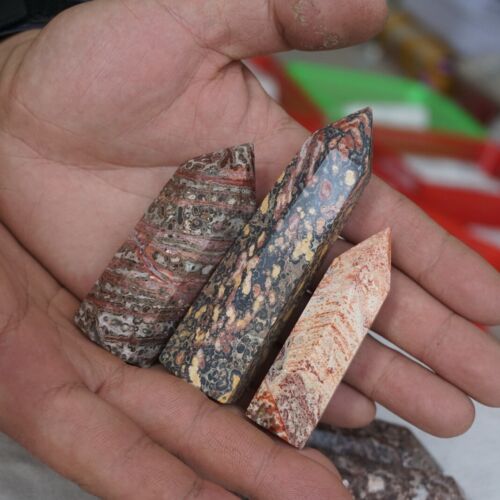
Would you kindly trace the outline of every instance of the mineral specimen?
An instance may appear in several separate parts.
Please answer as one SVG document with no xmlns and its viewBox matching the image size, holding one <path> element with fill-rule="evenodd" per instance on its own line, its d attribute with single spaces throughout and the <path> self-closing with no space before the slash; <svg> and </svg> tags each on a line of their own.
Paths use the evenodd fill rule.
<svg viewBox="0 0 500 500">
<path fill-rule="evenodd" d="M 437 463 L 409 429 L 376 419 L 372 424 L 361 429 L 336 429 L 321 423 L 308 442 L 308 446 L 317 449 L 332 460 L 342 477 L 344 482 L 355 499 L 384 500 L 410 500 L 424 499 L 431 500 L 466 500 L 456 480 L 449 476 L 445 476 Z"/>
<path fill-rule="evenodd" d="M 127 240 L 116 253 L 110 263 L 80 307 L 74 321 L 88 337 L 128 363 L 146 367 L 156 361 L 162 348 L 222 257 L 255 211 L 254 164 L 253 146 L 246 144 L 197 157 L 180 166 L 138 223 Z"/>
<path fill-rule="evenodd" d="M 256 371 L 268 357 L 270 345 L 282 336 L 284 326 L 294 310 L 313 274 L 328 249 L 328 244 L 336 237 L 369 178 L 371 157 L 371 111 L 366 109 L 315 132 L 306 142 L 297 156 L 292 160 L 234 244 L 221 262 L 168 343 L 160 357 L 160 362 L 172 373 L 199 387 L 210 397 L 222 403 L 233 402 L 243 396 Z"/>
<path fill-rule="evenodd" d="M 390 230 L 388 229 L 366 240 L 335 259 L 317 288 L 247 409 L 247 416 L 260 425 L 296 447 L 302 448 L 315 428 L 387 295 L 390 287 Z"/>
</svg>

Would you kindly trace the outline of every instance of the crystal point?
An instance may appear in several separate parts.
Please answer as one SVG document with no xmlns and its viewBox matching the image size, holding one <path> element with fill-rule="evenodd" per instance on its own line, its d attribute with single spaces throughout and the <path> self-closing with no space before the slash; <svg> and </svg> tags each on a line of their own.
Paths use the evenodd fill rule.
<svg viewBox="0 0 500 500">
<path fill-rule="evenodd" d="M 200 156 L 181 165 L 137 224 L 127 240 L 116 253 L 108 266 L 81 305 L 75 317 L 75 323 L 92 340 L 129 363 L 147 367 L 156 361 L 162 348 L 216 266 L 255 210 L 254 163 L 253 146 L 246 144 Z"/>
<path fill-rule="evenodd" d="M 307 140 L 298 154 L 286 168 L 203 289 L 161 354 L 160 361 L 170 372 L 197 386 L 210 397 L 222 403 L 234 402 L 242 396 L 255 374 L 269 354 L 269 347 L 282 336 L 284 327 L 325 254 L 331 241 L 337 237 L 345 221 L 367 182 L 371 171 L 371 114 L 369 110 L 362 110 L 316 132 Z"/>
<path fill-rule="evenodd" d="M 317 288 L 247 409 L 247 416 L 261 426 L 298 448 L 302 448 L 319 421 L 368 330 L 385 300 L 390 288 L 390 230 L 387 229 L 362 242 L 335 259 Z"/>
</svg>

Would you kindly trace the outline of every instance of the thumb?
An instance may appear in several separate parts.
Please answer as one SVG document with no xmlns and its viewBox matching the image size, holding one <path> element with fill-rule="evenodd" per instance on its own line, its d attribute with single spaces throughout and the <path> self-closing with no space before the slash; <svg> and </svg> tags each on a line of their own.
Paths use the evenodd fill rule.
<svg viewBox="0 0 500 500">
<path fill-rule="evenodd" d="M 332 49 L 347 46 L 364 41 L 375 35 L 382 27 L 387 14 L 386 0 L 234 0 L 229 2 L 222 0 L 211 0 L 203 2 L 192 0 L 181 2 L 173 0 L 160 0 L 168 12 L 193 34 L 201 45 L 222 53 L 232 59 L 240 59 L 256 55 L 293 49 L 310 50 Z"/>
</svg>

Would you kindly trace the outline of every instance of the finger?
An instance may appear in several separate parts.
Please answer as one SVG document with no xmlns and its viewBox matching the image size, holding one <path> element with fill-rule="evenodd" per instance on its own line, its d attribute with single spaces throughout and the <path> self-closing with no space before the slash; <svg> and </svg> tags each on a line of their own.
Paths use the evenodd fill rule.
<svg viewBox="0 0 500 500">
<path fill-rule="evenodd" d="M 363 427 L 369 424 L 375 418 L 376 408 L 373 401 L 355 389 L 342 382 L 336 390 L 321 419 L 322 422 L 335 426 L 345 428 L 352 428 Z"/>
<path fill-rule="evenodd" d="M 500 362 L 500 342 L 468 321 L 454 313 L 404 274 L 393 267 L 390 293 L 374 323 L 373 329 L 391 342 L 421 361 L 439 375 L 453 384 L 481 403 L 492 406 L 500 406 Z M 336 256 L 352 247 L 347 241 L 338 241 L 333 245 L 325 266 Z"/>
<path fill-rule="evenodd" d="M 289 446 L 284 446 L 233 412 L 209 400 L 200 392 L 179 379 L 155 370 L 141 370 L 124 367 L 102 386 L 100 393 L 105 399 L 122 410 L 141 425 L 153 439 L 172 452 L 204 477 L 242 495 L 252 498 L 300 499 L 307 498 L 329 499 L 334 498 L 349 498 L 339 479 L 323 466 L 300 454 Z"/>
<path fill-rule="evenodd" d="M 331 460 L 322 453 L 316 449 L 310 448 L 304 448 L 303 450 L 299 450 L 299 453 L 320 464 L 336 476 L 342 481 L 340 474 Z"/>
<path fill-rule="evenodd" d="M 175 2 L 171 0 L 162 0 L 162 4 L 168 9 L 169 13 L 194 35 L 200 45 L 222 53 L 233 59 L 239 59 L 261 54 L 287 50 L 291 48 L 309 50 L 331 49 L 365 41 L 381 30 L 387 14 L 387 8 L 385 0 L 303 0 L 262 0 L 224 2 L 215 0 L 199 3 L 193 9 L 193 1 L 183 2 Z"/>
<path fill-rule="evenodd" d="M 482 331 L 471 323 L 447 308 L 401 272 L 394 270 L 392 274 L 390 294 L 374 324 L 374 330 L 427 365 L 435 372 L 462 390 L 481 403 L 492 406 L 500 406 L 500 342 L 491 335 Z"/>
<path fill-rule="evenodd" d="M 368 336 L 364 341 L 346 374 L 345 381 L 370 398 L 378 402 L 404 419 L 425 431 L 441 437 L 451 437 L 465 432 L 474 421 L 474 407 L 468 397 L 458 389 L 423 367 L 399 353 L 385 346 Z"/>
<path fill-rule="evenodd" d="M 31 428 L 31 435 L 27 442 L 28 448 L 54 469 L 94 494 L 104 498 L 136 498 L 153 499 L 162 498 L 175 500 L 179 498 L 236 498 L 222 488 L 202 479 L 180 461 L 167 453 L 155 443 L 136 425 L 123 415 L 81 386 L 61 386 L 47 396 L 41 412 Z M 12 434 L 26 443 L 26 437 L 22 437 L 14 430 Z"/>
<path fill-rule="evenodd" d="M 358 242 L 388 226 L 392 228 L 393 242 L 393 263 L 406 274 L 416 281 L 438 299 L 459 314 L 477 322 L 489 324 L 500 324 L 500 274 L 485 261 L 435 223 L 408 199 L 377 178 L 372 178 L 359 203 L 353 212 L 344 230 L 344 234 L 349 241 Z"/>
<path fill-rule="evenodd" d="M 202 479 L 180 461 L 167 453 L 126 416 L 93 394 L 78 380 L 64 356 L 54 357 L 53 342 L 38 344 L 36 339 L 45 338 L 46 319 L 30 311 L 15 331 L 15 341 L 4 339 L 0 370 L 0 408 L 0 428 L 57 471 L 76 482 L 93 494 L 106 498 L 133 498 L 156 499 L 201 498 L 214 499 L 234 497 L 221 488 Z M 34 343 L 32 332 L 36 332 Z"/>
<path fill-rule="evenodd" d="M 313 460 L 326 468 L 340 478 L 340 475 L 334 464 L 323 454 L 317 450 L 312 448 L 306 448 L 297 451 L 301 454 Z M 245 413 L 243 409 L 237 406 L 233 405 L 228 405 L 224 408 L 228 411 L 233 413 L 241 418 L 245 418 Z M 285 442 L 276 437 L 270 436 L 274 438 L 277 443 L 283 446 L 288 446 Z M 157 365 L 153 367 L 152 366 L 151 370 L 156 370 L 164 373 L 163 367 Z M 365 398 L 359 392 L 358 394 L 360 398 Z M 357 399 L 352 402 L 356 403 Z"/>
</svg>

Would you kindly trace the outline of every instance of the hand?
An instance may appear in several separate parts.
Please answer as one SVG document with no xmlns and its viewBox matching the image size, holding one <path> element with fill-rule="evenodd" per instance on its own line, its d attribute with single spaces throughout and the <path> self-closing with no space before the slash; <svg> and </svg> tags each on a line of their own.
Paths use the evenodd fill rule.
<svg viewBox="0 0 500 500">
<path fill-rule="evenodd" d="M 1 46 L 0 115 L 0 216 L 3 224 L 0 233 L 0 427 L 51 466 L 98 496 L 109 498 L 230 498 L 229 490 L 253 498 L 343 498 L 347 495 L 333 466 L 315 451 L 297 452 L 253 427 L 236 411 L 213 404 L 198 391 L 163 371 L 131 368 L 86 340 L 71 323 L 79 298 L 85 294 L 141 214 L 173 172 L 173 166 L 194 155 L 246 140 L 256 140 L 262 194 L 305 134 L 264 94 L 255 80 L 232 58 L 287 47 L 272 19 L 298 27 L 286 2 L 276 6 L 276 18 L 265 4 L 203 2 L 203 12 L 194 2 L 180 4 L 185 12 L 173 10 L 173 2 L 141 1 L 96 1 L 64 13 L 42 32 L 29 32 L 10 39 Z M 369 36 L 380 24 L 384 11 L 377 3 L 356 18 L 365 25 L 361 34 L 346 20 L 342 36 Z M 326 32 L 307 38 L 294 27 L 288 34 L 291 43 L 316 43 L 329 39 Z"/>
<path fill-rule="evenodd" d="M 268 97 L 238 60 L 254 54 L 297 48 L 324 48 L 361 41 L 380 27 L 385 11 L 380 0 L 335 3 L 335 9 L 326 0 L 205 2 L 156 0 L 97 0 L 61 14 L 43 31 L 26 33 L 3 43 L 9 54 L 3 66 L 0 95 L 3 110 L 0 125 L 0 217 L 11 233 L 2 231 L 3 274 L 1 281 L 0 394 L 0 427 L 61 472 L 102 497 L 180 497 L 199 492 L 221 498 L 220 486 L 256 498 L 342 498 L 340 481 L 318 456 L 312 459 L 271 440 L 230 409 L 220 408 L 189 386 L 162 371 L 140 370 L 126 366 L 82 337 L 70 322 L 78 300 L 86 294 L 137 220 L 180 162 L 204 152 L 247 141 L 255 143 L 259 194 L 263 196 L 308 134 Z M 377 331 L 430 366 L 435 374 L 368 338 L 325 416 L 337 425 L 362 425 L 374 417 L 373 398 L 426 430 L 443 436 L 462 432 L 472 423 L 473 409 L 468 395 L 488 404 L 500 405 L 498 344 L 468 321 L 500 323 L 499 277 L 489 266 L 438 228 L 406 200 L 374 178 L 346 229 L 345 237 L 354 243 L 388 225 L 393 228 L 395 269 L 391 295 L 376 324 Z"/>
</svg>

